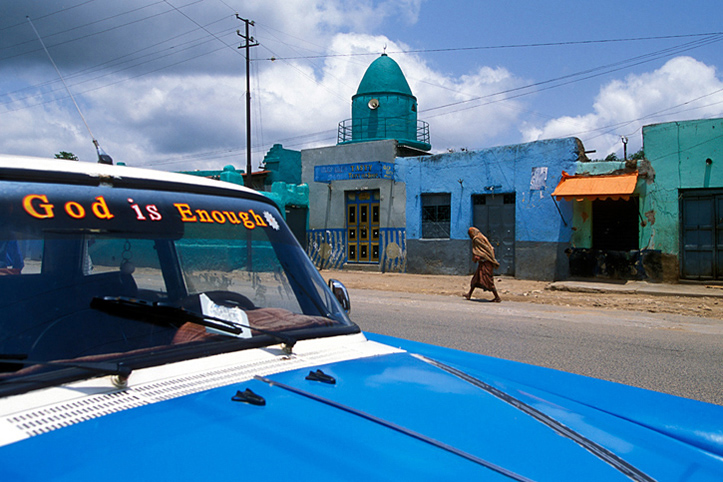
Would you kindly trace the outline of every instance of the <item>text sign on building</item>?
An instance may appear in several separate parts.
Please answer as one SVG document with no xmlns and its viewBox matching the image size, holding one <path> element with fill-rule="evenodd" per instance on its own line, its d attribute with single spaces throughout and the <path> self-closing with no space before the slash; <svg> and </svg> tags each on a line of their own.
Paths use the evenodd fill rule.
<svg viewBox="0 0 723 482">
<path fill-rule="evenodd" d="M 314 181 L 319 182 L 327 182 L 339 180 L 380 179 L 393 179 L 394 175 L 394 166 L 392 163 L 378 162 L 363 162 L 359 163 L 341 164 L 318 166 L 314 166 Z"/>
</svg>

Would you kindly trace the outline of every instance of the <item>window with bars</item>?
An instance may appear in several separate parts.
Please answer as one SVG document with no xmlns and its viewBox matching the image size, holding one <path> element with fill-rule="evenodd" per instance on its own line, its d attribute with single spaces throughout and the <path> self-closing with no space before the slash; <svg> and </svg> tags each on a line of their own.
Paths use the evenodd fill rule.
<svg viewBox="0 0 723 482">
<path fill-rule="evenodd" d="M 450 193 L 426 193 L 421 196 L 422 204 L 422 238 L 429 239 L 450 238 L 451 204 L 451 197 Z"/>
</svg>

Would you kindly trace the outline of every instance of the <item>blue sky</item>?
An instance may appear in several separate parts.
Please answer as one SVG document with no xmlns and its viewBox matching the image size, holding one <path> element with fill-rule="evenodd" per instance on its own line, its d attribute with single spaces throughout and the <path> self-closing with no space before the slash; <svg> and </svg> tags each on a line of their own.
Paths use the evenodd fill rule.
<svg viewBox="0 0 723 482">
<path fill-rule="evenodd" d="M 275 142 L 295 150 L 336 144 L 336 124 L 350 117 L 350 101 L 367 66 L 384 50 L 399 63 L 419 101 L 419 119 L 429 122 L 433 150 L 476 149 L 548 138 L 577 136 L 595 159 L 613 152 L 622 157 L 621 135 L 628 138 L 628 153 L 641 148 L 643 124 L 723 116 L 723 13 L 718 0 L 637 2 L 611 0 L 606 2 L 573 1 L 289 0 L 69 0 L 65 2 L 9 0 L 0 19 L 0 152 L 48 157 L 62 150 L 74 152 L 83 160 L 95 160 L 91 137 L 25 16 L 30 16 L 81 109 L 93 134 L 116 161 L 167 170 L 219 168 L 227 164 L 245 166 L 245 74 L 236 14 L 256 21 L 251 33 L 260 45 L 252 49 L 252 156 L 256 165 Z"/>
</svg>

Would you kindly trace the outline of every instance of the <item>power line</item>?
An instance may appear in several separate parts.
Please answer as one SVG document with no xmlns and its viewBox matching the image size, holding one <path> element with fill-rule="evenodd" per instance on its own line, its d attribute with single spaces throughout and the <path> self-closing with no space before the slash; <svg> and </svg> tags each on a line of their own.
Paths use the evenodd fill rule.
<svg viewBox="0 0 723 482">
<path fill-rule="evenodd" d="M 182 33 L 120 56 L 92 66 L 77 71 L 69 75 L 66 75 L 66 79 L 73 79 L 81 76 L 87 73 L 92 73 L 98 71 L 104 66 L 117 66 L 133 62 L 138 62 L 128 67 L 117 69 L 84 81 L 78 82 L 71 85 L 77 85 L 94 80 L 137 67 L 141 65 L 168 57 L 202 45 L 213 40 L 211 39 L 198 39 L 198 38 L 175 44 L 163 50 L 172 52 L 162 54 L 162 51 L 157 51 L 144 54 L 140 56 L 133 57 L 135 55 L 181 38 L 203 28 L 203 27 L 197 27 Z M 39 88 L 57 83 L 57 80 L 52 80 L 30 85 L 16 90 L 0 94 L 10 96 L 25 91 Z M 226 17 L 207 23 L 205 28 L 227 19 Z M 32 95 L 13 99 L 8 102 L 0 102 L 0 104 L 5 104 L 31 97 Z M 139 62 L 141 58 L 154 57 L 149 60 Z"/>
<path fill-rule="evenodd" d="M 56 64 L 46 47 L 42 38 L 38 32 L 29 16 L 28 15 L 27 19 L 55 70 L 57 74 L 60 78 L 75 106 L 79 115 L 82 119 L 96 149 L 98 157 L 98 162 L 104 164 L 112 164 L 113 162 L 111 157 L 105 153 L 92 133 L 90 128 L 84 116 L 75 99 L 62 76 Z"/>
<path fill-rule="evenodd" d="M 155 3 L 143 6 L 135 9 L 80 25 L 75 26 L 46 36 L 46 38 L 50 38 L 58 36 L 110 20 L 141 10 L 142 10 L 164 2 L 160 0 Z M 75 38 L 65 42 L 51 45 L 52 47 L 91 36 L 100 34 L 135 23 L 149 19 L 159 15 L 163 15 L 171 11 L 165 11 L 123 24 L 118 25 L 101 31 Z M 14 44 L 0 47 L 0 49 L 5 50 L 16 48 L 24 45 L 33 43 L 32 39 Z M 16 56 L 5 57 L 0 60 L 5 60 Z M 29 52 L 25 52 L 17 55 L 24 55 Z"/>
<path fill-rule="evenodd" d="M 154 52 L 121 62 L 117 66 L 132 62 L 136 62 L 129 66 L 107 71 L 91 78 L 77 81 L 71 85 L 75 86 L 94 81 L 128 70 L 169 57 L 173 56 L 203 45 L 214 40 L 212 39 L 195 39 L 167 48 L 171 52 L 160 55 L 160 52 Z M 142 49 L 137 51 L 76 72 L 66 77 L 72 79 L 81 77 L 86 73 L 90 74 L 100 72 L 101 67 L 118 61 L 124 58 L 140 52 L 146 49 Z M 0 95 L 10 96 L 21 92 L 36 89 L 57 83 L 57 80 L 53 80 L 31 85 L 15 91 L 5 93 Z M 29 98 L 34 97 L 34 94 L 30 94 L 23 97 L 15 97 L 6 102 L 0 102 L 0 104 L 9 104 Z M 45 93 L 49 94 L 63 89 L 61 88 L 51 90 Z M 214 53 L 221 49 L 217 49 L 206 53 Z M 140 61 L 144 58 L 151 57 L 149 60 Z M 166 41 L 153 45 L 158 46 Z M 187 45 L 183 48 L 177 47 Z M 207 55 L 205 53 L 200 56 Z"/>
<path fill-rule="evenodd" d="M 92 3 L 97 0 L 87 0 L 87 1 L 68 7 L 62 8 L 59 10 L 43 15 L 35 17 L 36 21 L 61 13 L 83 6 L 87 4 Z M 0 31 L 2 31 L 21 26 L 25 26 L 25 22 L 18 22 L 18 23 L 4 27 L 0 28 Z"/>
<path fill-rule="evenodd" d="M 103 34 L 154 18 L 165 15 L 174 11 L 175 7 L 171 6 L 172 9 L 150 15 L 124 23 L 109 27 L 105 29 L 76 37 L 50 45 L 50 47 L 56 47 L 94 36 Z M 74 27 L 49 35 L 51 37 L 59 35 L 113 19 L 162 3 L 166 3 L 165 0 L 160 0 L 155 3 L 134 9 L 129 11 L 114 15 L 79 26 Z M 40 51 L 38 49 L 33 50 L 3 57 L 0 58 L 0 61 L 6 60 L 22 56 Z M 8 49 L 21 46 L 33 42 L 29 40 L 24 42 L 1 48 Z M 197 0 L 184 6 L 184 7 L 198 3 L 200 3 L 204 0 Z"/>
<path fill-rule="evenodd" d="M 432 53 L 487 50 L 502 49 L 565 46 L 591 44 L 627 42 L 672 39 L 696 37 L 707 37 L 723 35 L 723 32 L 675 35 L 613 39 L 588 40 L 574 41 L 552 42 L 516 44 L 489 46 L 461 47 L 430 49 L 417 49 L 393 51 L 386 52 L 393 54 Z M 316 58 L 347 57 L 377 55 L 374 53 L 351 53 L 347 54 L 321 54 L 305 56 L 289 57 L 274 57 L 262 60 L 268 60 L 272 61 L 279 60 L 312 59 Z"/>
<path fill-rule="evenodd" d="M 80 91 L 79 93 L 86 93 L 102 89 L 137 78 L 152 74 L 214 53 L 225 49 L 225 45 L 215 49 L 195 55 L 149 71 L 126 77 L 120 79 L 106 84 Z M 93 78 L 77 82 L 71 85 L 76 86 L 106 77 L 131 68 L 135 68 L 145 64 L 151 63 L 162 58 L 173 56 L 212 41 L 208 39 L 197 44 L 191 45 L 183 49 L 177 50 L 159 57 L 135 64 L 135 65 L 99 75 Z M 8 111 L 17 111 L 32 107 L 49 103 L 55 101 L 55 98 L 29 105 L 25 105 L 21 107 L 13 109 L 8 109 Z M 11 104 L 19 99 L 11 99 L 10 101 L 1 103 L 0 104 Z M 56 92 L 64 89 L 55 89 L 48 93 Z M 26 99 L 33 96 L 25 96 L 22 100 Z"/>
<path fill-rule="evenodd" d="M 571 135 L 576 136 L 601 131 L 597 136 L 591 137 L 592 140 L 607 135 L 612 134 L 621 127 L 627 126 L 636 122 L 641 122 L 647 119 L 658 117 L 668 114 L 669 115 L 673 115 L 668 112 L 683 106 L 685 106 L 702 99 L 723 92 L 723 88 L 717 90 L 690 100 L 642 116 L 635 119 L 623 121 L 609 125 L 583 132 L 576 133 Z M 695 110 L 722 103 L 723 101 L 720 101 L 696 107 L 692 107 L 688 109 L 676 112 L 677 114 L 691 110 Z M 627 134 L 627 137 L 631 136 L 633 134 Z"/>
<path fill-rule="evenodd" d="M 449 112 L 434 115 L 430 117 L 454 113 L 464 110 L 516 98 L 543 90 L 547 90 L 596 77 L 646 63 L 663 58 L 668 57 L 712 43 L 723 40 L 723 34 L 712 39 L 687 43 L 680 46 L 665 49 L 617 62 L 538 82 L 497 92 L 490 94 L 426 109 L 419 113 L 424 113 L 449 107 L 465 104 L 476 101 L 486 99 L 550 84 L 555 84 L 538 90 L 521 93 L 511 97 L 506 97 L 475 106 L 467 107 Z M 557 83 L 567 79 L 576 79 Z M 574 78 L 587 75 L 578 79 Z"/>
<path fill-rule="evenodd" d="M 224 45 L 213 50 L 196 55 L 146 72 L 123 78 L 119 80 L 111 82 L 107 84 L 87 89 L 78 93 L 82 94 L 103 89 L 137 78 L 152 74 L 196 59 L 225 49 Z M 36 106 L 41 105 L 57 101 L 54 99 L 50 99 L 50 100 L 39 102 L 35 104 L 14 109 L 7 109 L 7 111 L 12 112 L 17 111 Z"/>
<path fill-rule="evenodd" d="M 544 81 L 515 88 L 459 102 L 431 108 L 421 112 L 428 112 L 450 108 L 460 105 L 464 105 L 462 109 L 454 109 L 447 112 L 434 113 L 431 117 L 453 114 L 462 110 L 479 107 L 495 102 L 500 102 L 504 100 L 509 100 L 543 90 L 559 87 L 616 71 L 629 67 L 652 61 L 660 58 L 672 55 L 676 52 L 684 51 L 721 40 L 715 36 L 723 35 L 720 33 L 677 35 L 650 37 L 644 37 L 621 39 L 591 40 L 568 42 L 554 42 L 530 44 L 488 46 L 480 47 L 468 47 L 437 49 L 425 49 L 402 51 L 396 53 L 428 53 L 462 51 L 493 49 L 514 48 L 560 46 L 580 44 L 589 44 L 615 42 L 623 42 L 698 37 L 696 41 L 672 48 L 663 50 L 642 56 L 608 65 L 597 67 L 565 76 L 549 79 Z M 216 52 L 222 49 L 213 49 L 212 51 L 197 55 L 191 59 L 185 59 L 175 63 L 157 68 L 157 69 L 94 88 L 86 91 L 87 92 L 111 86 L 127 80 L 157 72 L 196 58 Z M 377 55 L 374 53 L 361 53 L 357 54 L 337 54 L 290 57 L 274 57 L 278 60 L 307 59 L 333 57 L 351 57 Z M 233 48 L 227 44 L 217 35 L 202 27 L 192 19 L 181 12 L 179 12 L 199 27 L 203 29 L 209 36 L 218 41 L 226 47 Z M 502 95 L 518 92 L 515 96 L 505 98 L 478 105 L 466 105 L 467 104 L 486 99 L 492 99 L 496 96 L 504 96 Z M 312 138 L 317 135 L 328 133 L 332 131 L 325 131 L 324 133 L 320 133 L 297 136 L 297 140 L 296 145 L 308 142 L 313 142 Z M 172 53 L 142 63 L 144 63 L 156 61 L 174 54 Z M 207 39 L 194 46 L 199 46 L 213 40 Z M 87 37 L 89 36 L 82 36 L 62 43 L 65 43 Z M 156 14 L 136 21 L 138 22 L 161 14 Z M 178 11 L 178 9 L 165 0 L 162 1 Z M 105 32 L 122 27 L 117 26 L 102 31 Z M 322 86 L 322 84 L 311 77 L 312 81 Z M 100 77 L 96 77 L 94 80 L 112 74 L 108 73 Z M 94 0 L 90 0 L 79 5 L 84 5 Z M 548 86 L 544 88 L 533 90 L 542 86 Z M 657 57 L 651 57 L 655 55 L 660 55 Z M 126 69 L 121 69 L 115 72 L 121 71 Z M 297 69 L 302 75 L 304 73 Z M 251 59 L 254 60 L 264 60 L 262 59 Z M 130 67 L 137 67 L 136 64 Z M 105 62 L 101 66 L 110 62 Z M 293 63 L 289 63 L 293 68 Z M 124 23 L 122 26 L 129 25 Z M 615 66 L 620 68 L 611 68 Z M 698 45 L 692 46 L 697 43 Z"/>
</svg>

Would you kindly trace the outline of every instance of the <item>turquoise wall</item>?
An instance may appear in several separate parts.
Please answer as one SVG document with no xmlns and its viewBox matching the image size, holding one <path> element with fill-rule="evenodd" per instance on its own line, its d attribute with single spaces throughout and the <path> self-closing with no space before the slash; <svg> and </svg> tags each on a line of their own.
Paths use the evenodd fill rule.
<svg viewBox="0 0 723 482">
<path fill-rule="evenodd" d="M 274 182 L 271 187 L 271 191 L 259 191 L 260 193 L 273 200 L 281 209 L 281 213 L 286 217 L 284 206 L 291 206 L 309 208 L 309 186 L 306 184 L 289 184 L 282 182 Z"/>
<path fill-rule="evenodd" d="M 352 102 L 352 138 L 353 142 L 386 139 L 396 139 L 401 141 L 416 142 L 417 138 L 417 123 L 416 100 L 413 96 L 409 95 L 378 93 L 355 96 Z M 370 109 L 367 104 L 373 99 L 379 100 L 379 106 L 375 109 Z"/>
<path fill-rule="evenodd" d="M 648 221 L 641 233 L 641 248 L 656 249 L 668 254 L 679 256 L 680 252 L 679 239 L 679 189 L 719 188 L 723 187 L 723 119 L 714 119 L 674 122 L 647 126 L 643 127 L 643 143 L 645 155 L 652 171 L 645 182 L 639 184 L 642 217 Z"/>
<path fill-rule="evenodd" d="M 184 171 L 178 171 L 184 174 L 192 175 L 202 177 L 219 180 L 244 186 L 244 182 L 241 170 L 237 170 L 233 165 L 226 165 L 221 171 L 217 170 L 206 170 Z"/>
<path fill-rule="evenodd" d="M 639 211 L 638 248 L 641 253 L 659 253 L 660 270 L 654 266 L 655 276 L 664 281 L 676 281 L 679 276 L 681 224 L 680 204 L 683 190 L 723 189 L 723 119 L 705 119 L 657 124 L 643 127 L 643 139 L 644 159 L 636 161 L 636 166 L 626 166 L 626 162 L 580 162 L 577 167 L 577 174 L 601 175 L 637 168 L 639 177 L 633 194 L 639 198 Z M 588 200 L 571 202 L 574 210 L 571 248 L 590 248 L 592 244 L 592 202 Z"/>
<path fill-rule="evenodd" d="M 301 152 L 283 148 L 282 144 L 274 144 L 265 156 L 263 161 L 265 170 L 270 172 L 265 180 L 265 184 L 270 185 L 279 182 L 290 184 L 301 184 Z"/>
</svg>

